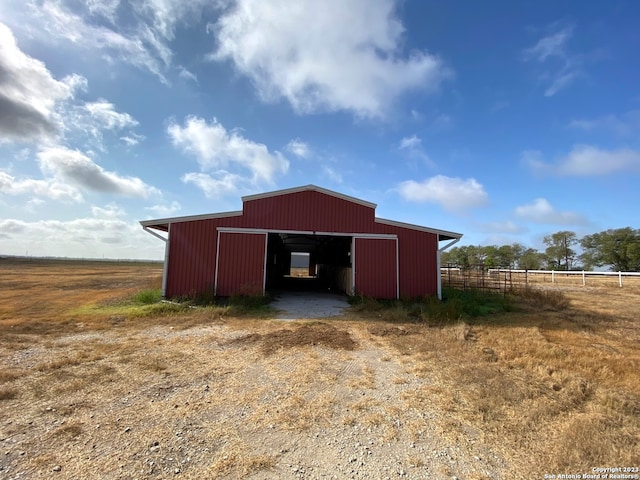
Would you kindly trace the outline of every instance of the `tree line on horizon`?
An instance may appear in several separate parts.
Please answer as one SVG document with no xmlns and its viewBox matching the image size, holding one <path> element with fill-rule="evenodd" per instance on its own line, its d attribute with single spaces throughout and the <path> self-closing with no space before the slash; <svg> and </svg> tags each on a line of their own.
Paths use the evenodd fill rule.
<svg viewBox="0 0 640 480">
<path fill-rule="evenodd" d="M 560 231 L 544 237 L 543 242 L 546 247 L 544 251 L 526 247 L 521 244 L 477 246 L 472 245 L 455 247 L 442 253 L 441 266 L 453 265 L 461 267 L 482 266 L 492 268 L 511 268 L 531 270 L 589 270 L 605 267 L 613 271 L 640 272 L 640 229 L 626 228 L 610 229 L 579 238 L 574 231 Z M 579 246 L 583 252 L 578 253 L 576 249 Z"/>
</svg>

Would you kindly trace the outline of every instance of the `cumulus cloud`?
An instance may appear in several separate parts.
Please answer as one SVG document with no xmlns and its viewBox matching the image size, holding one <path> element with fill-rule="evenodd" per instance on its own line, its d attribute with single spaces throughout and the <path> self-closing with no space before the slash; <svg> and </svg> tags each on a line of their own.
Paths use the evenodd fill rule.
<svg viewBox="0 0 640 480">
<path fill-rule="evenodd" d="M 575 213 L 567 211 L 558 211 L 544 198 L 537 198 L 532 203 L 516 207 L 515 212 L 516 216 L 533 222 L 542 224 L 565 225 L 583 225 L 587 223 L 584 217 Z"/>
<path fill-rule="evenodd" d="M 438 175 L 419 182 L 411 180 L 400 183 L 397 188 L 401 196 L 406 200 L 414 202 L 427 203 L 435 203 L 440 205 L 447 210 L 463 210 L 469 208 L 482 206 L 488 202 L 488 196 L 482 185 L 473 178 L 466 179 L 454 178 L 441 175 Z"/>
<path fill-rule="evenodd" d="M 83 190 L 94 192 L 146 198 L 152 195 L 159 194 L 158 190 L 148 185 L 138 178 L 134 177 L 123 177 L 114 172 L 107 171 L 81 152 L 59 146 L 43 148 L 37 155 L 41 170 L 46 174 L 63 183 L 70 183 Z"/>
<path fill-rule="evenodd" d="M 37 141 L 52 138 L 58 131 L 60 126 L 55 114 L 56 103 L 72 97 L 75 90 L 86 82 L 85 78 L 75 75 L 57 81 L 51 74 L 44 63 L 23 53 L 18 46 L 11 30 L 0 22 L 0 141 Z"/>
<path fill-rule="evenodd" d="M 537 172 L 563 176 L 590 176 L 605 175 L 627 171 L 640 171 L 640 151 L 625 148 L 614 150 L 606 150 L 590 145 L 575 145 L 568 154 L 562 157 L 554 164 L 545 162 L 539 152 L 525 152 L 522 157 L 524 162 Z"/>
<path fill-rule="evenodd" d="M 154 241 L 147 233 L 142 230 L 137 222 L 130 222 L 118 216 L 113 217 L 108 206 L 103 212 L 95 211 L 96 215 L 65 221 L 53 220 L 27 221 L 0 217 L 0 251 L 7 254 L 24 255 L 25 251 L 36 252 L 40 255 L 47 255 L 92 258 L 100 258 L 108 251 L 111 258 L 162 259 L 164 254 L 164 243 Z"/>
<path fill-rule="evenodd" d="M 188 117 L 183 127 L 173 122 L 167 127 L 167 132 L 174 146 L 186 153 L 194 155 L 198 161 L 203 171 L 225 171 L 221 186 L 214 190 L 218 191 L 234 179 L 246 178 L 255 184 L 263 182 L 271 184 L 277 175 L 288 171 L 289 161 L 278 151 L 270 152 L 266 145 L 252 141 L 242 136 L 240 132 L 236 130 L 229 131 L 215 119 L 210 123 L 198 117 Z M 187 181 L 192 182 L 201 187 L 205 184 L 209 186 L 207 191 L 212 191 L 210 182 L 204 180 L 202 176 L 195 177 L 191 176 Z M 248 172 L 250 176 L 238 174 L 238 169 L 242 172 Z"/>
<path fill-rule="evenodd" d="M 81 192 L 76 188 L 56 179 L 43 179 L 17 178 L 5 172 L 0 172 L 0 193 L 16 196 L 21 195 L 26 195 L 66 202 L 81 202 L 83 199 Z M 37 203 L 37 198 L 34 203 Z"/>
<path fill-rule="evenodd" d="M 414 51 L 404 54 L 401 50 L 404 28 L 395 12 L 396 0 L 327 0 L 320 2 L 313 0 L 301 0 L 294 2 L 286 0 L 237 0 L 209 30 L 214 33 L 218 46 L 209 58 L 218 61 L 231 61 L 239 72 L 251 79 L 263 99 L 267 101 L 286 99 L 296 112 L 304 114 L 328 111 L 348 111 L 365 118 L 379 118 L 384 116 L 395 99 L 412 88 L 432 93 L 450 73 L 438 57 L 423 50 Z"/>
</svg>

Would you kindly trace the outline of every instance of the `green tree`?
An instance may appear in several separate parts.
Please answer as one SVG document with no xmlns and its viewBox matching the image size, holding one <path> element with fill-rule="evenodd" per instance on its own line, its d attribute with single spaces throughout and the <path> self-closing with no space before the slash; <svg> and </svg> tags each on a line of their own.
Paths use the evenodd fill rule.
<svg viewBox="0 0 640 480">
<path fill-rule="evenodd" d="M 640 230 L 629 227 L 612 229 L 584 236 L 580 242 L 583 252 L 581 259 L 588 268 L 607 266 L 616 271 L 640 271 Z"/>
<path fill-rule="evenodd" d="M 545 263 L 546 255 L 532 248 L 528 248 L 524 250 L 518 260 L 518 268 L 522 269 L 531 270 L 540 270 Z"/>
<path fill-rule="evenodd" d="M 574 231 L 561 231 L 544 237 L 543 241 L 547 247 L 545 251 L 548 258 L 550 267 L 559 270 L 568 270 L 572 269 L 576 256 L 576 252 L 571 248 L 579 242 Z"/>
<path fill-rule="evenodd" d="M 525 250 L 524 246 L 518 243 L 516 243 L 509 245 L 504 245 L 498 248 L 498 253 L 499 265 L 510 268 L 515 268 L 519 262 L 519 260 Z"/>
</svg>

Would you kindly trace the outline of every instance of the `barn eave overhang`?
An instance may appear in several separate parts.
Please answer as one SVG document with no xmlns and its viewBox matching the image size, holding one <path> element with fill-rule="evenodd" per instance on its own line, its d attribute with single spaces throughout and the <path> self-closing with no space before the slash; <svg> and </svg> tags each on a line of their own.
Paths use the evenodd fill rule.
<svg viewBox="0 0 640 480">
<path fill-rule="evenodd" d="M 241 216 L 243 212 L 241 211 L 232 211 L 226 212 L 204 214 L 187 216 L 173 217 L 158 219 L 143 220 L 138 223 L 146 230 L 151 228 L 157 230 L 167 232 L 170 224 L 196 221 L 203 220 L 216 219 Z"/>
<path fill-rule="evenodd" d="M 438 241 L 454 240 L 458 241 L 464 234 L 438 229 L 412 224 L 376 217 L 375 222 L 387 225 L 434 234 L 438 236 Z"/>
</svg>

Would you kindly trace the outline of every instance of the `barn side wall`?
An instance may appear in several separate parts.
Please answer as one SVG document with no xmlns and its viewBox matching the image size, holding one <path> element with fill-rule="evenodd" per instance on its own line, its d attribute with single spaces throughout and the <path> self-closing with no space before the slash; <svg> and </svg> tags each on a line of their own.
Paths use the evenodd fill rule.
<svg viewBox="0 0 640 480">
<path fill-rule="evenodd" d="M 376 233 L 384 233 L 397 234 L 398 238 L 399 290 L 401 298 L 410 298 L 418 296 L 426 296 L 437 295 L 437 279 L 438 271 L 437 260 L 438 238 L 436 234 L 376 223 L 377 229 Z"/>
</svg>

